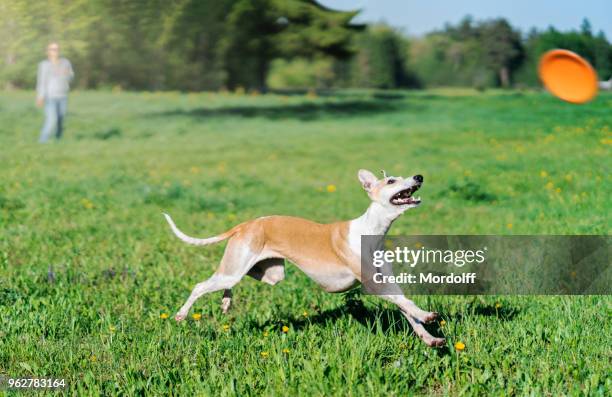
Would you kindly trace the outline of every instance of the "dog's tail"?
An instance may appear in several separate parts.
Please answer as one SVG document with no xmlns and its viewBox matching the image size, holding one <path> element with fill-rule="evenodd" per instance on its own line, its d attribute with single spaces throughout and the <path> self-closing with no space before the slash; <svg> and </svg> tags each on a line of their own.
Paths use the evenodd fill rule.
<svg viewBox="0 0 612 397">
<path fill-rule="evenodd" d="M 231 232 L 230 231 L 223 233 L 219 235 L 208 238 L 203 239 L 191 237 L 185 234 L 180 230 L 177 227 L 170 216 L 164 212 L 163 214 L 172 230 L 177 237 L 183 241 L 189 244 L 196 245 L 204 245 L 213 244 L 224 240 L 231 236 Z"/>
</svg>

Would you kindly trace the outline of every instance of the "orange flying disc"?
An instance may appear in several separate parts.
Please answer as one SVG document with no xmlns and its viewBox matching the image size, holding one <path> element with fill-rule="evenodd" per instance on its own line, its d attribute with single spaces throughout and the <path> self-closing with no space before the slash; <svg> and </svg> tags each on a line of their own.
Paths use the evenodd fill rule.
<svg viewBox="0 0 612 397">
<path fill-rule="evenodd" d="M 547 90 L 559 98 L 565 101 L 578 104 L 587 102 L 594 98 L 598 90 L 598 80 L 597 75 L 593 67 L 585 59 L 573 52 L 561 49 L 555 49 L 544 54 L 541 58 L 539 65 L 539 76 Z"/>
</svg>

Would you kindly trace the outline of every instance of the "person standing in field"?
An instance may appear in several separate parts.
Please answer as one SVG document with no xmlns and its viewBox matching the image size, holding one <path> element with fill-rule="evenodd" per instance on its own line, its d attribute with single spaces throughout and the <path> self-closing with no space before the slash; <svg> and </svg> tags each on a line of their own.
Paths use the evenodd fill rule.
<svg viewBox="0 0 612 397">
<path fill-rule="evenodd" d="M 67 98 L 69 90 L 69 85 L 74 76 L 74 74 L 71 63 L 65 58 L 60 58 L 59 53 L 59 45 L 55 42 L 51 42 L 47 47 L 47 55 L 48 59 L 39 63 L 38 68 L 36 89 L 37 93 L 36 103 L 38 107 L 44 107 L 45 120 L 41 132 L 39 142 L 43 143 L 48 141 L 55 129 L 55 135 L 58 140 L 62 137 L 64 120 L 67 109 Z"/>
</svg>

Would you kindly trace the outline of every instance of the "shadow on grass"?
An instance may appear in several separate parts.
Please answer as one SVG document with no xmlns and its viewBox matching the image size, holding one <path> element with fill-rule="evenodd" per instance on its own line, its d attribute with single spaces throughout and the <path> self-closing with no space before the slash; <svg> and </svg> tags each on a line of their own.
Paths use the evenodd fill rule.
<svg viewBox="0 0 612 397">
<path fill-rule="evenodd" d="M 186 117 L 203 118 L 226 117 L 237 117 L 250 118 L 259 117 L 271 119 L 296 119 L 307 121 L 327 117 L 351 117 L 393 112 L 400 110 L 400 106 L 387 99 L 381 100 L 373 99 L 338 101 L 333 101 L 265 106 L 252 106 L 248 105 L 213 108 L 179 109 L 156 113 L 152 116 L 165 117 Z M 409 109 L 413 111 L 420 110 L 415 106 L 402 103 L 401 110 Z"/>
<path fill-rule="evenodd" d="M 378 307 L 369 308 L 354 294 L 348 293 L 344 304 L 336 308 L 327 310 L 312 316 L 292 316 L 267 320 L 263 323 L 251 323 L 250 327 L 261 331 L 271 329 L 279 329 L 284 325 L 289 325 L 295 330 L 300 330 L 312 325 L 321 325 L 333 322 L 345 316 L 350 316 L 356 321 L 374 334 L 379 333 L 408 333 L 417 338 L 408 322 L 401 313 L 399 309 L 391 309 Z M 464 317 L 475 316 L 495 317 L 503 321 L 510 321 L 518 314 L 519 310 L 514 308 L 497 308 L 493 306 L 473 304 L 466 308 L 465 315 L 461 313 L 443 317 L 451 318 L 461 321 Z M 437 322 L 425 325 L 428 332 L 435 337 L 445 338 Z M 435 349 L 439 357 L 453 353 L 446 345 Z"/>
<path fill-rule="evenodd" d="M 506 321 L 512 321 L 519 313 L 519 309 L 514 307 L 508 307 L 504 306 L 500 307 L 496 307 L 493 305 L 483 305 L 485 304 L 475 302 L 466 307 L 463 313 L 458 313 L 449 317 L 459 320 L 461 320 L 466 317 L 473 316 L 495 317 L 499 320 Z"/>
<path fill-rule="evenodd" d="M 337 320 L 346 316 L 350 316 L 360 324 L 368 329 L 371 333 L 375 334 L 380 332 L 385 333 L 405 333 L 414 334 L 412 328 L 406 319 L 398 309 L 392 309 L 376 307 L 377 308 L 367 308 L 360 299 L 354 298 L 352 294 L 346 300 L 344 304 L 333 309 L 326 310 L 318 314 L 306 317 L 302 316 L 291 316 L 281 319 L 280 318 L 267 320 L 263 323 L 252 323 L 250 327 L 261 331 L 273 328 L 280 328 L 284 325 L 289 325 L 295 330 L 300 330 L 308 326 L 318 324 L 326 324 Z M 425 327 L 434 337 L 444 337 L 436 323 L 425 325 Z M 444 347 L 437 349 L 439 354 L 446 354 L 447 348 Z"/>
<path fill-rule="evenodd" d="M 316 96 L 327 98 L 331 97 L 338 98 L 363 97 L 365 95 L 371 95 L 374 99 L 391 100 L 397 100 L 406 98 L 409 94 L 407 91 L 382 90 L 374 90 L 370 89 L 368 90 L 322 89 L 316 89 Z M 306 89 L 272 89 L 266 92 L 277 95 L 302 97 L 310 94 L 313 91 Z"/>
<path fill-rule="evenodd" d="M 268 320 L 263 323 L 255 323 L 251 324 L 252 328 L 263 330 L 276 327 L 282 327 L 282 325 L 291 325 L 293 329 L 300 330 L 308 326 L 315 324 L 325 324 L 329 322 L 333 322 L 345 316 L 350 316 L 362 325 L 367 327 L 375 334 L 379 327 L 382 332 L 404 332 L 411 331 L 411 328 L 399 311 L 382 308 L 371 309 L 365 306 L 361 300 L 352 298 L 347 298 L 344 304 L 333 309 L 326 310 L 311 316 L 291 316 Z M 381 326 L 377 327 L 377 322 Z"/>
</svg>

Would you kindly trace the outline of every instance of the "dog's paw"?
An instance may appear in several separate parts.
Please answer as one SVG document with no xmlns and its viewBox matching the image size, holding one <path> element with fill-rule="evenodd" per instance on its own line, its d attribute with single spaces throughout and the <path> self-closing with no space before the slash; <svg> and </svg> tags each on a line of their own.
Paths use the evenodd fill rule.
<svg viewBox="0 0 612 397">
<path fill-rule="evenodd" d="M 174 318 L 177 322 L 183 321 L 186 317 L 187 316 L 179 313 L 177 313 Z"/>
<path fill-rule="evenodd" d="M 222 312 L 223 314 L 227 314 L 231 306 L 231 299 L 229 298 L 224 298 L 223 297 L 221 306 Z"/>
<path fill-rule="evenodd" d="M 432 322 L 436 320 L 439 316 L 440 315 L 436 312 L 426 312 L 419 320 L 424 323 L 427 324 Z"/>
<path fill-rule="evenodd" d="M 430 339 L 425 341 L 428 346 L 431 347 L 440 347 L 445 345 L 446 343 L 445 339 L 443 338 L 432 338 Z"/>
</svg>

